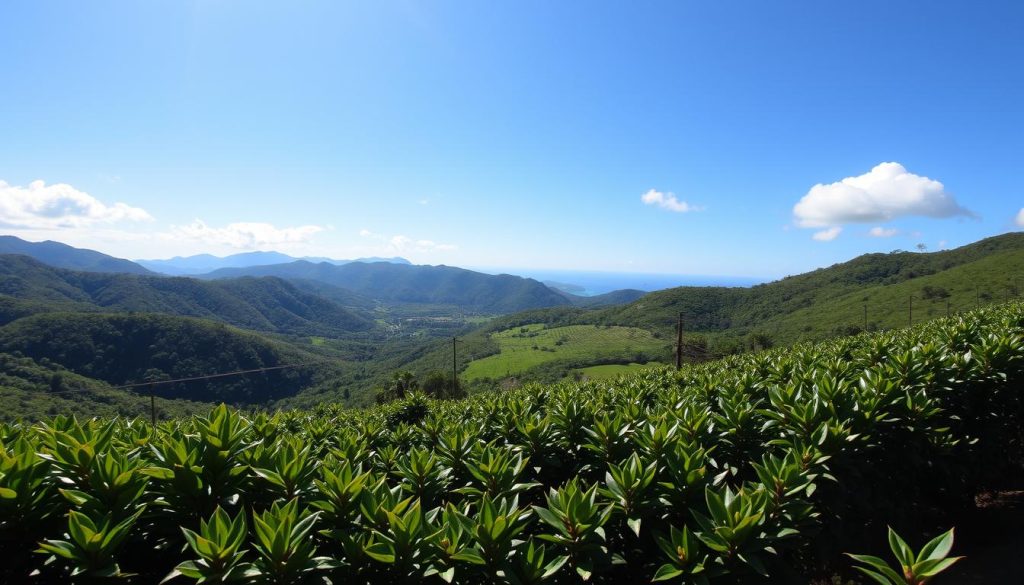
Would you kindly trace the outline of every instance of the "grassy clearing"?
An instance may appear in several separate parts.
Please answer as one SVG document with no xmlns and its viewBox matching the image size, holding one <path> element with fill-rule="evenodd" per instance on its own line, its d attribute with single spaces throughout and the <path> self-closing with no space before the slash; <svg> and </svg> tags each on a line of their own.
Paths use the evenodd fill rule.
<svg viewBox="0 0 1024 585">
<path fill-rule="evenodd" d="M 577 370 L 581 375 L 590 380 L 601 380 L 614 379 L 622 375 L 636 373 L 641 370 L 664 365 L 659 363 L 650 362 L 646 364 L 633 363 L 627 364 L 610 364 L 593 366 L 582 368 Z"/>
<path fill-rule="evenodd" d="M 669 342 L 656 338 L 651 332 L 631 327 L 607 327 L 591 325 L 572 325 L 547 329 L 543 324 L 534 324 L 502 331 L 491 335 L 491 339 L 497 343 L 500 349 L 499 353 L 471 362 L 463 375 L 470 380 L 482 378 L 500 378 L 519 374 L 537 366 L 554 362 L 570 362 L 582 365 L 616 360 L 646 361 L 666 350 Z"/>
</svg>

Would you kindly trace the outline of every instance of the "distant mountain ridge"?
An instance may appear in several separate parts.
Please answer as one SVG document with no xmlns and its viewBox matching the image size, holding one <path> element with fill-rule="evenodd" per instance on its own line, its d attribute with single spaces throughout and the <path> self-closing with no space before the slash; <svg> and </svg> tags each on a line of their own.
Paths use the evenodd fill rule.
<svg viewBox="0 0 1024 585">
<path fill-rule="evenodd" d="M 111 256 L 92 250 L 77 248 L 56 241 L 30 242 L 14 236 L 4 235 L 0 237 L 0 254 L 19 254 L 31 257 L 45 264 L 64 269 L 97 272 L 133 274 L 153 274 L 150 270 L 136 263 Z"/>
<path fill-rule="evenodd" d="M 205 254 L 159 260 L 140 260 L 136 263 L 97 252 L 50 241 L 34 243 L 12 236 L 0 236 L 0 254 L 21 254 L 52 267 L 83 272 L 144 275 L 163 278 L 169 276 L 215 279 L 245 276 L 275 276 L 289 280 L 299 291 L 324 297 L 349 309 L 372 310 L 376 301 L 412 304 L 442 305 L 491 314 L 502 314 L 546 307 L 570 305 L 582 307 L 608 306 L 632 301 L 644 294 L 640 291 L 626 289 L 593 296 L 579 296 L 530 278 L 507 274 L 493 275 L 450 266 L 412 265 L 407 259 L 399 257 L 373 257 L 345 260 L 316 257 L 297 258 L 275 251 L 254 251 L 222 257 Z M 16 314 L 28 310 L 27 302 L 50 298 L 53 292 L 44 286 L 36 291 L 41 295 L 34 299 L 22 296 Z M 69 302 L 78 295 L 71 293 L 59 302 Z M 225 321 L 243 327 L 251 327 L 244 322 Z M 67 284 L 51 282 L 59 291 Z M 203 317 L 203 313 L 185 312 L 186 315 Z M 274 330 L 263 324 L 257 330 Z M 2 305 L 10 307 L 11 301 L 3 301 Z M 140 304 L 152 305 L 151 300 Z M 7 281 L 14 275 L 7 273 Z"/>
<path fill-rule="evenodd" d="M 185 257 L 178 256 L 168 259 L 136 260 L 136 263 L 152 271 L 175 276 L 194 276 L 225 268 L 243 268 L 288 263 L 301 260 L 317 263 L 325 262 L 330 264 L 341 265 L 357 262 L 371 263 L 380 262 L 399 264 L 411 264 L 407 259 L 399 257 L 384 258 L 380 257 L 372 257 L 349 260 L 341 260 L 322 257 L 295 257 L 275 251 L 253 251 L 220 257 L 209 254 L 202 254 Z"/>
<path fill-rule="evenodd" d="M 564 305 L 570 302 L 567 297 L 535 280 L 511 275 L 490 275 L 455 267 L 393 264 L 383 263 L 353 263 L 341 265 L 297 261 L 292 263 L 242 268 L 225 268 L 198 277 L 206 279 L 229 278 L 243 276 L 275 276 L 281 278 L 321 282 L 353 291 L 361 295 L 393 302 L 455 305 L 486 313 L 507 313 L 536 308 Z"/>
<path fill-rule="evenodd" d="M 191 278 L 100 273 L 71 271 L 48 266 L 26 256 L 0 255 L 0 294 L 19 300 L 0 302 L 0 313 L 13 318 L 27 314 L 57 310 L 96 311 L 134 311 L 204 318 L 258 331 L 304 335 L 336 335 L 373 329 L 372 320 L 323 297 L 300 290 L 290 283 L 278 278 L 243 278 L 210 282 Z M 56 305 L 47 308 L 46 302 Z"/>
</svg>

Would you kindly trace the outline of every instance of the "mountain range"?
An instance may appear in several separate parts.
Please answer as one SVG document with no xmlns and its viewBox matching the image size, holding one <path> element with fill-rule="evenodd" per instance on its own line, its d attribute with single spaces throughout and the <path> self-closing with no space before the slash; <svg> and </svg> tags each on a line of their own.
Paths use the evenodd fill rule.
<svg viewBox="0 0 1024 585">
<path fill-rule="evenodd" d="M 152 272 L 139 264 L 91 250 L 77 248 L 54 241 L 31 242 L 9 235 L 2 235 L 0 239 L 0 254 L 18 254 L 30 256 L 48 265 L 72 270 L 134 274 L 152 274 Z"/>
<path fill-rule="evenodd" d="M 33 244 L 10 237 L 0 238 L 0 248 L 22 254 L 0 254 L 0 396 L 11 397 L 9 416 L 41 412 L 55 404 L 70 405 L 64 398 L 39 398 L 49 392 L 81 392 L 82 402 L 73 412 L 108 412 L 112 405 L 137 413 L 137 396 L 109 385 L 328 359 L 328 363 L 302 371 L 166 388 L 158 396 L 204 403 L 217 400 L 250 405 L 282 400 L 289 404 L 312 404 L 320 400 L 341 400 L 355 405 L 372 401 L 372 389 L 403 369 L 419 375 L 451 369 L 451 336 L 461 339 L 455 367 L 460 370 L 475 360 L 501 353 L 491 334 L 532 324 L 596 326 L 600 331 L 631 327 L 663 341 L 664 350 L 647 354 L 655 361 L 670 361 L 675 321 L 682 314 L 687 347 L 701 349 L 690 357 L 721 355 L 741 350 L 900 326 L 1020 295 L 1024 276 L 1024 234 L 1009 233 L 952 250 L 928 253 L 867 254 L 837 265 L 751 287 L 680 287 L 648 293 L 628 289 L 596 297 L 580 297 L 519 276 L 485 274 L 448 266 L 422 266 L 384 262 L 339 264 L 295 260 L 283 263 L 219 269 L 197 277 L 161 276 L 131 262 L 52 242 Z M 587 364 L 577 355 L 563 367 L 553 360 L 539 376 L 565 375 Z M 166 408 L 188 410 L 194 403 L 164 402 Z M 89 400 L 108 405 L 89 411 Z"/>
<path fill-rule="evenodd" d="M 220 257 L 208 254 L 202 254 L 185 257 L 178 256 L 169 259 L 137 260 L 136 263 L 154 272 L 176 276 L 202 274 L 225 268 L 239 268 L 288 263 L 300 260 L 318 263 L 325 262 L 330 264 L 341 265 L 355 262 L 368 263 L 376 263 L 411 264 L 408 260 L 398 257 L 385 258 L 379 257 L 370 257 L 351 260 L 339 260 L 321 257 L 306 257 L 298 258 L 274 251 L 255 251 Z"/>
<path fill-rule="evenodd" d="M 157 277 L 177 275 L 210 281 L 248 277 L 275 277 L 286 280 L 298 290 L 326 298 L 351 309 L 371 310 L 377 302 L 438 306 L 485 314 L 503 314 L 535 308 L 570 305 L 592 307 L 625 302 L 643 295 L 642 291 L 624 290 L 588 297 L 576 295 L 547 286 L 535 280 L 507 274 L 493 275 L 447 266 L 413 265 L 403 258 L 363 258 L 355 260 L 339 260 L 320 258 L 299 259 L 277 252 L 251 252 L 222 257 L 205 254 L 161 260 L 142 260 L 137 263 L 112 257 L 95 251 L 76 248 L 55 242 L 32 243 L 12 236 L 1 236 L 0 253 L 22 254 L 54 267 L 77 271 L 145 275 Z M 163 286 L 147 281 L 147 287 L 180 289 L 197 286 L 177 282 Z M 189 315 L 204 316 L 190 310 Z M 117 284 L 125 287 L 126 280 Z"/>
<path fill-rule="evenodd" d="M 373 328 L 374 324 L 369 316 L 345 308 L 320 296 L 300 290 L 290 283 L 278 278 L 245 278 L 216 281 L 203 281 L 190 278 L 72 271 L 49 266 L 25 256 L 0 254 L 0 322 L 5 323 L 18 317 L 35 312 L 73 311 L 78 312 L 140 312 L 204 318 L 251 330 L 296 335 L 340 336 Z"/>
</svg>

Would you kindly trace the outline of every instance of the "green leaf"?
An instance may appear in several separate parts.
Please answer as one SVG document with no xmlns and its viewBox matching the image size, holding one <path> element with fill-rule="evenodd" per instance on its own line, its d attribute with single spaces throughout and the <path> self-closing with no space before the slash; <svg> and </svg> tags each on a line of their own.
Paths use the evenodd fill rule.
<svg viewBox="0 0 1024 585">
<path fill-rule="evenodd" d="M 141 474 L 160 480 L 172 480 L 175 476 L 174 472 L 170 469 L 159 467 L 151 467 L 147 468 L 142 468 L 138 470 Z"/>
<path fill-rule="evenodd" d="M 476 549 L 468 549 L 468 548 L 452 555 L 451 558 L 455 560 L 466 562 L 473 564 L 480 565 L 485 564 L 485 561 Z"/>
<path fill-rule="evenodd" d="M 912 570 L 915 576 L 920 577 L 932 577 L 947 569 L 958 561 L 964 557 L 953 557 L 944 559 L 934 559 L 922 562 L 914 566 Z"/>
<path fill-rule="evenodd" d="M 915 560 L 912 550 L 900 536 L 890 527 L 888 529 L 888 538 L 890 547 L 902 567 L 909 567 L 913 565 Z"/>
<path fill-rule="evenodd" d="M 905 585 L 905 581 L 901 580 L 894 580 L 890 577 L 885 576 L 877 572 L 871 570 L 864 567 L 856 566 L 855 568 L 871 578 L 877 583 L 884 585 Z"/>
<path fill-rule="evenodd" d="M 549 510 L 543 507 L 533 506 L 533 510 L 537 513 L 538 517 L 546 523 L 554 527 L 560 531 L 564 530 L 564 525 L 561 519 Z"/>
<path fill-rule="evenodd" d="M 935 560 L 945 558 L 951 550 L 954 542 L 954 529 L 952 528 L 928 542 L 921 550 L 917 556 L 916 561 L 921 562 L 925 560 Z"/>
<path fill-rule="evenodd" d="M 895 572 L 885 561 L 880 558 L 868 555 L 858 555 L 846 553 L 850 557 L 859 562 L 869 565 L 884 575 L 889 578 L 889 583 L 896 584 L 901 584 L 905 583 L 901 575 Z M 868 574 L 875 573 L 874 571 L 869 571 L 862 567 L 854 567 Z"/>
<path fill-rule="evenodd" d="M 673 564 L 663 564 L 657 571 L 652 581 L 662 581 L 671 579 L 681 575 L 685 572 L 684 571 L 675 567 Z"/>
<path fill-rule="evenodd" d="M 365 554 L 378 561 L 383 563 L 392 564 L 395 562 L 395 554 L 393 549 L 386 543 L 374 543 L 364 549 Z"/>
</svg>

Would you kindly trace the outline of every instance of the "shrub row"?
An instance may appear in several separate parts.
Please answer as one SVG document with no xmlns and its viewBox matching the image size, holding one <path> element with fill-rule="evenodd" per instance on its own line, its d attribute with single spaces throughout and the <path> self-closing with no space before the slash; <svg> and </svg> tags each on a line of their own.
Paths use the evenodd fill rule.
<svg viewBox="0 0 1024 585">
<path fill-rule="evenodd" d="M 875 520 L 896 521 L 926 507 L 959 505 L 1021 463 L 1022 383 L 1024 371 L 1024 305 L 1010 305 L 903 330 L 744 356 L 600 383 L 533 386 L 456 401 L 435 401 L 419 396 L 361 412 L 325 405 L 312 410 L 247 414 L 222 406 L 203 416 L 171 420 L 152 428 L 144 420 L 67 418 L 0 426 L 0 556 L 0 581 L 54 583 L 115 579 L 141 583 L 172 582 L 333 583 L 435 582 L 472 583 L 670 582 L 711 583 L 806 581 L 806 573 L 850 542 L 851 534 Z"/>
</svg>

